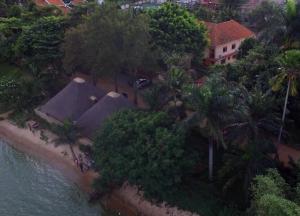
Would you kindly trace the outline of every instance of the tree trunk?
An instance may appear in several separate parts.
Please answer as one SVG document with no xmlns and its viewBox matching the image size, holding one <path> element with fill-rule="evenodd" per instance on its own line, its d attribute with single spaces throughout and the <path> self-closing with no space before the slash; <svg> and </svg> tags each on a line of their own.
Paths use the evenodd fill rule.
<svg viewBox="0 0 300 216">
<path fill-rule="evenodd" d="M 213 142 L 211 138 L 209 140 L 209 162 L 208 160 L 209 164 L 209 180 L 212 181 L 213 179 Z"/>
<path fill-rule="evenodd" d="M 119 92 L 118 87 L 118 78 L 117 73 L 114 74 L 114 78 L 115 92 L 119 93 L 117 92 Z"/>
<path fill-rule="evenodd" d="M 69 145 L 72 155 L 74 162 L 76 158 L 77 160 L 77 157 L 74 151 L 72 144 L 69 144 Z"/>
<path fill-rule="evenodd" d="M 137 74 L 137 70 L 134 70 L 134 82 L 133 86 L 134 90 L 134 104 L 137 105 L 138 103 L 138 96 L 137 93 L 138 95 L 138 90 L 135 82 L 136 80 Z"/>
<path fill-rule="evenodd" d="M 289 96 L 290 86 L 291 82 L 291 78 L 290 80 L 289 78 L 288 83 L 286 94 L 284 106 L 282 115 L 282 119 L 279 133 L 276 147 L 277 148 L 281 141 L 282 133 L 284 125 L 285 117 L 286 116 L 287 104 Z"/>
</svg>

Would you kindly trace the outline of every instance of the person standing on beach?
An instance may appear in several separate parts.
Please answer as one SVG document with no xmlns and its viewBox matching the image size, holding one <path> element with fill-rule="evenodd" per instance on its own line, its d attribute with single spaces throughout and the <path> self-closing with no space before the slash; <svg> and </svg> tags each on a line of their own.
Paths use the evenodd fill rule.
<svg viewBox="0 0 300 216">
<path fill-rule="evenodd" d="M 83 161 L 82 156 L 83 155 L 79 154 L 79 166 L 82 173 L 84 172 L 83 165 Z"/>
</svg>

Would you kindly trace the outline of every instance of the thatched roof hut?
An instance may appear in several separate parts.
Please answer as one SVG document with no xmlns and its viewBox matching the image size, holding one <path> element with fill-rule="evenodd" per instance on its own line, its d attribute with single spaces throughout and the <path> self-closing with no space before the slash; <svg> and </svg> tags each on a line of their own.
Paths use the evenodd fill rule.
<svg viewBox="0 0 300 216">
<path fill-rule="evenodd" d="M 81 129 L 83 135 L 84 135 L 91 138 L 94 136 L 96 131 L 102 127 L 104 122 L 108 118 L 114 113 L 123 109 L 127 109 L 134 108 L 134 105 L 126 98 L 122 95 L 119 94 L 115 92 L 110 92 L 100 100 L 80 117 L 77 122 L 77 126 Z"/>
<path fill-rule="evenodd" d="M 80 78 L 75 78 L 63 89 L 56 95 L 51 99 L 44 105 L 40 107 L 39 111 L 61 122 L 67 119 L 69 119 L 75 122 L 80 118 L 80 116 L 94 105 L 103 97 L 107 94 L 102 90 L 85 81 L 84 79 Z"/>
</svg>

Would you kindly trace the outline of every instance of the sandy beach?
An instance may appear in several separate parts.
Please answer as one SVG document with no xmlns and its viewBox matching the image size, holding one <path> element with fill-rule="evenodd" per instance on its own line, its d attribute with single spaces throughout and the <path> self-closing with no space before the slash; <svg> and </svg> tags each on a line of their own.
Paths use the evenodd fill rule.
<svg viewBox="0 0 300 216">
<path fill-rule="evenodd" d="M 75 163 L 74 163 L 70 149 L 68 145 L 63 145 L 55 146 L 53 141 L 56 137 L 54 135 L 50 135 L 50 139 L 48 143 L 40 139 L 40 130 L 33 133 L 28 129 L 19 128 L 11 123 L 7 120 L 2 120 L 4 121 L 0 121 L 0 137 L 16 149 L 31 155 L 47 162 L 61 170 L 65 175 L 81 187 L 84 191 L 88 193 L 92 191 L 91 184 L 95 177 L 97 177 L 97 173 L 89 171 L 82 173 Z M 74 150 L 76 154 L 79 154 L 79 150 L 75 146 Z"/>
<path fill-rule="evenodd" d="M 34 156 L 43 160 L 45 160 L 62 171 L 67 177 L 79 186 L 83 190 L 88 193 L 92 192 L 92 181 L 99 175 L 95 172 L 91 171 L 81 172 L 74 162 L 70 149 L 68 145 L 63 145 L 55 146 L 54 141 L 56 136 L 48 131 L 46 131 L 48 137 L 50 138 L 47 143 L 40 139 L 40 130 L 33 133 L 28 129 L 19 128 L 7 120 L 2 120 L 0 123 L 0 137 L 3 139 L 15 148 L 26 153 Z M 102 205 L 106 208 L 113 210 L 120 213 L 120 215 L 131 216 L 143 215 L 150 216 L 196 216 L 198 215 L 185 211 L 181 211 L 174 207 L 170 208 L 163 204 L 159 206 L 153 205 L 149 202 L 145 200 L 139 195 L 137 194 L 137 190 L 133 187 L 125 185 L 120 189 L 115 191 L 110 195 L 102 200 Z M 74 150 L 77 155 L 80 153 L 78 148 L 75 147 Z"/>
</svg>

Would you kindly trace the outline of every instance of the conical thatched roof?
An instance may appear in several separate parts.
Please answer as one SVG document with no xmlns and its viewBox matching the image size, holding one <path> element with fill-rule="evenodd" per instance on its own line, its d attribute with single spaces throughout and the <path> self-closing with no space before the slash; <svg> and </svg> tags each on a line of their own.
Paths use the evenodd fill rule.
<svg viewBox="0 0 300 216">
<path fill-rule="evenodd" d="M 133 108 L 134 106 L 128 99 L 121 95 L 115 92 L 110 92 L 99 101 L 79 118 L 77 122 L 77 126 L 81 129 L 83 135 L 87 136 L 91 138 L 94 136 L 96 131 L 101 128 L 106 119 L 112 115 L 114 113 L 123 109 Z"/>
<path fill-rule="evenodd" d="M 67 85 L 67 86 L 40 108 L 40 111 L 56 119 L 56 120 L 63 121 L 67 119 L 74 121 L 78 120 L 81 115 L 90 108 L 106 94 L 104 91 L 96 87 L 91 84 L 80 78 L 76 78 Z"/>
</svg>

